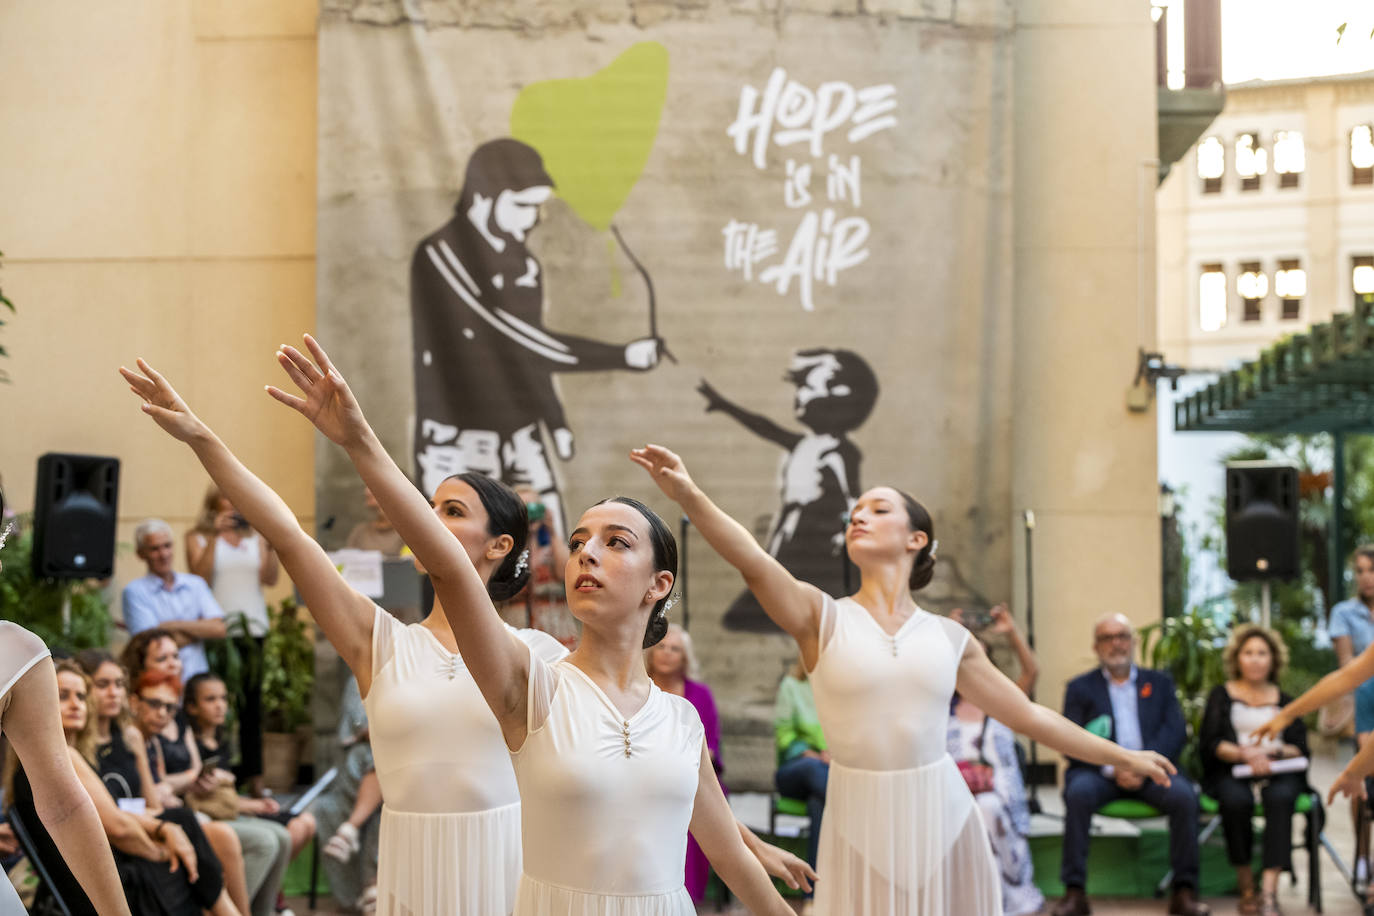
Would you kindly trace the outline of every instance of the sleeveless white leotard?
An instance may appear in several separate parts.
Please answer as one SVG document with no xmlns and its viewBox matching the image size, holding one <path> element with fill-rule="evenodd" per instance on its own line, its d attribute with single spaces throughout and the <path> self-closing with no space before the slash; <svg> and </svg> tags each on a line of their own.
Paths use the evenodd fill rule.
<svg viewBox="0 0 1374 916">
<path fill-rule="evenodd" d="M 969 635 L 958 623 L 919 609 L 890 637 L 864 607 L 847 598 L 837 601 L 827 596 L 822 610 L 820 652 L 811 678 L 818 714 L 832 757 L 818 852 L 816 896 L 816 916 L 997 916 L 1000 912 L 1000 882 L 983 823 L 971 793 L 946 749 L 947 726 L 959 663 Z"/>
</svg>

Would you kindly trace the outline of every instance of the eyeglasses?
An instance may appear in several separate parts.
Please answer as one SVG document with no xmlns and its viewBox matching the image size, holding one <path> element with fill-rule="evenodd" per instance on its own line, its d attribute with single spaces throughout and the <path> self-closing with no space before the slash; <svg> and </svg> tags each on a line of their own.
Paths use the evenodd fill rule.
<svg viewBox="0 0 1374 916">
<path fill-rule="evenodd" d="M 1112 642 L 1129 642 L 1133 638 L 1133 634 L 1129 632 L 1122 632 L 1118 633 L 1101 634 L 1096 637 L 1096 641 L 1098 644 Z"/>
<path fill-rule="evenodd" d="M 172 702 L 168 702 L 152 698 L 145 698 L 140 696 L 138 700 L 155 712 L 174 712 L 177 708 L 177 704 Z"/>
</svg>

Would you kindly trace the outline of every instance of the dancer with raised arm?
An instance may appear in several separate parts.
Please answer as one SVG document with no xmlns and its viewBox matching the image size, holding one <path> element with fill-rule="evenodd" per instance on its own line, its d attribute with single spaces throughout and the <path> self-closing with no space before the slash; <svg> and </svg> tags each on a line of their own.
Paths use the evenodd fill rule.
<svg viewBox="0 0 1374 916">
<path fill-rule="evenodd" d="M 316 342 L 305 338 L 315 363 L 288 346 L 278 359 L 304 396 L 268 389 L 274 397 L 305 415 L 331 440 L 342 445 L 389 518 L 428 571 L 469 670 L 495 716 L 511 753 L 522 800 L 524 864 L 514 912 L 523 916 L 691 916 L 695 911 L 682 881 L 688 827 L 722 878 L 752 912 L 780 916 L 792 913 L 744 842 L 717 781 L 705 747 L 703 726 L 691 703 L 658 690 L 646 674 L 641 651 L 667 632 L 666 611 L 676 572 L 676 542 L 662 520 L 637 501 L 620 496 L 593 506 L 573 525 L 565 574 L 570 610 L 584 625 L 580 646 L 563 661 L 552 665 L 512 635 L 495 610 L 471 556 L 452 541 L 440 520 L 451 504 L 440 501 L 438 518 L 381 446 L 345 382 Z"/>
<path fill-rule="evenodd" d="M 143 409 L 170 435 L 188 444 L 227 498 L 273 546 L 317 623 L 356 677 L 368 713 L 372 747 L 384 797 L 379 848 L 376 912 L 385 916 L 487 916 L 510 913 L 521 868 L 519 793 L 504 739 L 463 658 L 438 597 L 424 621 L 407 626 L 347 585 L 321 547 L 301 529 L 289 507 L 227 449 L 159 373 L 141 359 L 138 372 L 120 369 L 133 391 L 145 400 Z M 523 548 L 529 524 L 524 504 L 511 489 L 479 474 L 461 474 L 441 482 L 432 510 L 451 542 L 468 556 L 489 595 L 499 600 L 517 592 L 529 576 Z M 538 630 L 505 630 L 550 665 L 566 654 L 566 649 Z M 803 862 L 754 840 L 769 871 L 797 882 Z"/>
<path fill-rule="evenodd" d="M 383 916 L 486 916 L 510 913 L 520 869 L 519 796 L 503 738 L 465 665 L 438 600 L 423 622 L 407 626 L 347 585 L 323 549 L 301 528 L 288 506 L 230 452 L 151 366 L 139 360 L 140 373 L 120 369 L 134 391 L 145 400 L 143 408 L 171 436 L 188 443 L 224 495 L 273 546 L 311 614 L 356 677 L 371 722 L 371 742 L 384 797 L 379 846 L 376 911 Z M 483 587 L 499 597 L 517 592 L 527 575 L 520 558 L 528 525 L 523 503 L 508 488 L 477 474 L 445 479 L 435 497 L 440 528 L 456 549 L 470 553 Z M 534 630 L 510 631 L 511 637 L 552 662 L 567 652 L 553 638 Z"/>
<path fill-rule="evenodd" d="M 931 517 L 913 498 L 886 486 L 865 491 L 855 503 L 845 535 L 849 555 L 862 574 L 857 594 L 837 600 L 795 578 L 694 484 L 679 456 L 652 444 L 630 453 L 664 493 L 680 505 L 711 546 L 742 573 L 745 582 L 772 620 L 797 641 L 832 757 L 819 851 L 816 909 L 817 916 L 990 916 L 1000 913 L 1000 883 L 981 818 L 976 814 L 973 797 L 945 747 L 947 720 L 954 690 L 1009 727 L 1076 758 L 1127 769 L 1166 785 L 1174 767 L 1158 753 L 1127 750 L 1079 729 L 1055 712 L 1033 703 L 989 661 L 979 645 L 959 623 L 921 610 L 909 594 L 930 582 L 936 558 Z"/>
<path fill-rule="evenodd" d="M 10 621 L 0 621 L 0 729 L 27 775 L 35 811 L 96 912 L 104 916 L 128 916 L 130 910 L 95 803 L 81 784 L 70 756 L 58 708 L 58 686 L 54 667 L 46 646 L 37 636 Z M 24 914 L 24 909 L 9 881 L 0 874 L 0 915 Z"/>
</svg>

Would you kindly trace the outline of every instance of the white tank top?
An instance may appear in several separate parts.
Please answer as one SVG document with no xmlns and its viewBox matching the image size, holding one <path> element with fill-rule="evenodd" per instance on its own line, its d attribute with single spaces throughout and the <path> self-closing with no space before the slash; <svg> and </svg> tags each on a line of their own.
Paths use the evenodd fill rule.
<svg viewBox="0 0 1374 916">
<path fill-rule="evenodd" d="M 18 625 L 8 621 L 0 621 L 0 732 L 3 732 L 3 716 L 9 705 L 11 688 L 36 664 L 49 656 L 49 650 L 38 637 Z M 4 876 L 0 876 L 0 916 L 23 916 L 26 912 L 11 884 Z"/>
<path fill-rule="evenodd" d="M 428 629 L 418 624 L 405 625 L 384 609 L 375 607 L 372 644 L 373 680 L 364 703 L 368 717 L 375 767 L 387 807 L 394 811 L 435 814 L 485 811 L 518 803 L 520 799 L 510 758 L 501 729 L 460 655 L 448 651 Z M 541 631 L 507 629 L 530 648 L 531 654 L 552 663 L 567 655 L 566 648 Z"/>
<path fill-rule="evenodd" d="M 258 535 L 255 533 L 243 538 L 236 547 L 218 536 L 213 538 L 214 562 L 212 589 L 213 595 L 225 614 L 227 624 L 232 629 L 235 620 L 241 616 L 245 621 L 250 635 L 256 637 L 266 636 L 269 626 L 265 599 L 260 582 L 261 554 Z"/>
<path fill-rule="evenodd" d="M 522 827 L 525 874 L 537 881 L 580 892 L 627 896 L 671 893 L 683 886 L 687 835 L 694 804 L 705 730 L 692 703 L 652 686 L 646 703 L 627 719 L 586 674 L 566 660 L 552 666 L 532 655 L 530 665 L 528 736 L 521 750 L 511 753 L 522 801 Z"/>
<path fill-rule="evenodd" d="M 850 598 L 835 599 L 825 596 L 821 621 L 821 648 L 811 679 L 819 718 L 834 761 L 848 768 L 880 771 L 922 767 L 945 755 L 950 708 L 959 665 L 969 634 L 958 622 L 917 609 L 893 636 L 887 635 L 866 609 Z"/>
<path fill-rule="evenodd" d="M 3 730 L 3 714 L 9 704 L 9 692 L 23 675 L 39 662 L 50 656 L 47 647 L 37 636 L 13 622 L 0 620 L 0 730 Z"/>
</svg>

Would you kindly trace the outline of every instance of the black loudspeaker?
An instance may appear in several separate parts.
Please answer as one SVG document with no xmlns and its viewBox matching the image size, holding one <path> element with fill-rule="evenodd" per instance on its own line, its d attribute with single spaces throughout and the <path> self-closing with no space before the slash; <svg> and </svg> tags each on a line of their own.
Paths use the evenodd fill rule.
<svg viewBox="0 0 1374 916">
<path fill-rule="evenodd" d="M 85 455 L 49 453 L 38 458 L 32 560 L 34 575 L 41 578 L 106 578 L 113 574 L 114 564 L 118 482 L 120 462 L 117 458 Z"/>
<path fill-rule="evenodd" d="M 1298 476 L 1296 468 L 1267 462 L 1237 462 L 1226 465 L 1226 527 L 1228 575 L 1235 580 L 1290 580 L 1298 577 L 1300 570 L 1298 492 Z"/>
</svg>

